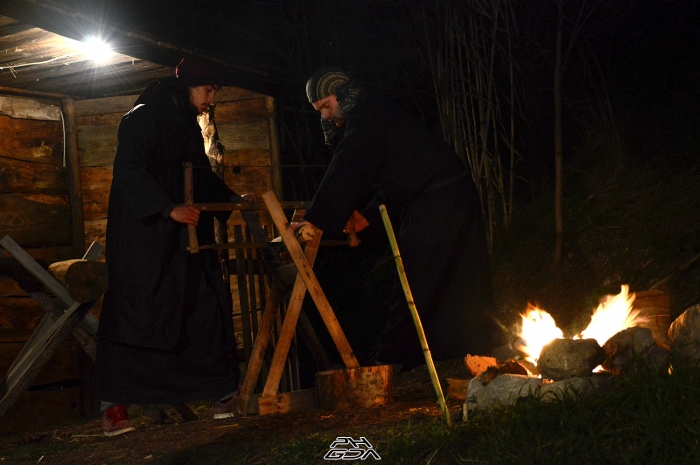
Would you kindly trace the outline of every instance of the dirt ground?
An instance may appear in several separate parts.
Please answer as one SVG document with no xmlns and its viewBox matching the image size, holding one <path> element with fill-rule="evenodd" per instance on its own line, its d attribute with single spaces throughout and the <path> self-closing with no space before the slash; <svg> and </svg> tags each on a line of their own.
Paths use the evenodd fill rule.
<svg viewBox="0 0 700 465">
<path fill-rule="evenodd" d="M 0 438 L 0 464 L 37 464 L 170 463 L 198 463 L 191 460 L 200 451 L 206 450 L 208 455 L 213 451 L 243 447 L 250 451 L 249 457 L 251 461 L 277 443 L 321 433 L 330 436 L 364 436 L 371 442 L 384 429 L 407 422 L 440 416 L 433 387 L 426 367 L 422 366 L 394 377 L 394 402 L 388 405 L 349 412 L 314 410 L 298 413 L 240 417 L 223 420 L 212 420 L 209 406 L 201 405 L 192 407 L 200 419 L 196 421 L 182 422 L 180 416 L 172 409 L 165 410 L 169 417 L 162 425 L 135 410 L 132 419 L 138 430 L 113 438 L 105 438 L 100 431 L 100 419 L 69 425 L 47 431 L 8 435 Z M 446 396 L 448 392 L 447 378 L 464 379 L 468 376 L 462 359 L 435 364 Z M 447 400 L 451 412 L 459 412 L 462 402 L 455 397 Z M 318 450 L 319 459 L 326 450 Z"/>
</svg>

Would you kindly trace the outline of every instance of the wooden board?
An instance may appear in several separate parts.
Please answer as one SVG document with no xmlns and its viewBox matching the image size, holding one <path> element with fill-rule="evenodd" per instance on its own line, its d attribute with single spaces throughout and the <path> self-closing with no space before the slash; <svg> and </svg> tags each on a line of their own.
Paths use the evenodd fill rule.
<svg viewBox="0 0 700 465">
<path fill-rule="evenodd" d="M 88 115 L 100 115 L 112 113 L 125 113 L 131 109 L 138 96 L 139 95 L 132 95 L 126 96 L 109 97 L 97 99 L 91 99 L 76 101 L 75 104 L 76 116 L 80 117 Z"/>
<path fill-rule="evenodd" d="M 285 393 L 281 393 L 274 396 L 262 396 L 258 397 L 259 414 L 262 415 L 278 413 L 298 412 L 310 410 L 319 407 L 315 389 L 307 389 Z"/>
<path fill-rule="evenodd" d="M 231 101 L 235 101 L 249 99 L 254 99 L 264 97 L 264 95 L 260 94 L 242 88 L 227 86 L 223 86 L 215 95 L 215 100 L 216 104 Z"/>
<path fill-rule="evenodd" d="M 83 208 L 85 221 L 103 219 L 107 217 L 107 210 L 112 179 L 112 166 L 104 166 L 102 167 L 84 167 L 81 171 L 81 178 L 83 198 Z"/>
<path fill-rule="evenodd" d="M 0 194 L 13 193 L 31 193 L 64 194 L 68 192 L 68 175 L 65 167 L 40 163 L 35 163 L 0 157 Z"/>
<path fill-rule="evenodd" d="M 0 297 L 25 297 L 26 293 L 21 289 L 15 280 L 10 277 L 0 276 Z"/>
<path fill-rule="evenodd" d="M 62 125 L 60 121 L 46 121 L 19 119 L 14 119 L 8 116 L 0 115 L 0 156 L 8 158 L 58 166 L 63 163 L 63 140 Z"/>
<path fill-rule="evenodd" d="M 61 116 L 60 107 L 55 105 L 50 105 L 31 98 L 12 96 L 4 96 L 0 95 L 0 115 L 5 115 L 17 119 L 26 119 L 50 121 L 61 121 Z"/>
<path fill-rule="evenodd" d="M 92 220 L 85 221 L 85 228 L 86 246 L 89 246 L 94 240 L 104 245 L 106 244 L 106 234 L 107 220 L 105 217 L 104 219 Z M 98 261 L 105 261 L 104 255 L 102 255 Z M 104 213 L 106 217 L 106 212 L 104 212 Z"/>
<path fill-rule="evenodd" d="M 78 144 L 81 161 L 81 166 L 103 166 L 112 164 L 116 152 L 118 131 L 118 125 L 104 125 L 100 126 L 78 126 Z"/>
<path fill-rule="evenodd" d="M 233 122 L 240 123 L 253 122 L 266 119 L 270 114 L 270 110 L 266 104 L 266 98 L 260 98 L 252 99 L 229 102 L 217 103 L 215 109 L 215 119 L 217 126 L 221 123 L 229 123 Z"/>
<path fill-rule="evenodd" d="M 5 297 L 0 299 L 0 343 L 17 342 L 25 342 L 29 339 L 46 312 L 40 307 L 38 303 L 29 297 Z M 1 369 L 0 372 L 5 373 Z"/>
<path fill-rule="evenodd" d="M 266 167 L 226 167 L 224 173 L 224 180 L 228 187 L 237 193 L 243 194 L 252 192 L 259 196 L 272 189 L 271 182 L 270 168 Z"/>
<path fill-rule="evenodd" d="M 245 149 L 256 149 L 269 150 L 269 126 L 267 120 L 253 123 L 221 123 L 217 122 L 217 128 L 221 142 L 224 146 L 226 151 Z"/>
<path fill-rule="evenodd" d="M 224 165 L 228 168 L 232 168 L 237 166 L 254 167 L 267 167 L 271 165 L 270 154 L 270 150 L 254 149 L 240 149 L 238 150 L 226 151 L 224 154 Z"/>
<path fill-rule="evenodd" d="M 72 243 L 72 235 L 70 219 L 70 211 L 68 206 L 34 201 L 17 194 L 1 194 L 0 199 L 0 238 L 9 235 L 21 245 L 49 245 L 68 244 Z"/>
</svg>

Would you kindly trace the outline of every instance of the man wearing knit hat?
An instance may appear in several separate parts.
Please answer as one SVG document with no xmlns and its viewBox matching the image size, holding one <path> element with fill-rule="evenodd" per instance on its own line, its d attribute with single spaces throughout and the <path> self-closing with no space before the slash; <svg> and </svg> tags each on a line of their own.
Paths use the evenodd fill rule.
<svg viewBox="0 0 700 465">
<path fill-rule="evenodd" d="M 306 84 L 308 100 L 321 115 L 321 123 L 327 144 L 343 132 L 326 173 L 302 221 L 291 226 L 296 229 L 310 223 L 324 231 L 324 235 L 363 231 L 386 236 L 378 207 L 384 203 L 392 219 L 408 280 L 434 359 L 441 360 L 462 357 L 470 353 L 486 353 L 499 344 L 502 337 L 490 315 L 493 311 L 491 282 L 480 201 L 470 171 L 441 137 L 391 99 L 367 92 L 343 70 L 325 66 L 316 71 Z M 406 369 L 423 363 L 423 355 L 400 282 L 396 275 L 391 296 L 389 322 L 379 341 L 376 362 L 382 364 L 402 365 Z M 369 204 L 361 203 L 371 197 Z"/>
<path fill-rule="evenodd" d="M 214 216 L 225 222 L 230 213 L 204 213 L 184 203 L 183 162 L 194 164 L 194 196 L 197 202 L 222 202 L 242 200 L 209 167 L 197 116 L 213 104 L 214 95 L 221 85 L 219 73 L 210 63 L 188 56 L 176 67 L 176 74 L 149 84 L 120 122 L 109 202 L 106 248 L 110 290 L 105 294 L 99 326 L 95 375 L 96 394 L 102 401 L 103 419 L 102 428 L 105 436 L 114 436 L 134 430 L 125 407 L 130 404 L 178 404 L 206 399 L 218 399 L 214 407 L 215 419 L 233 416 L 234 395 L 238 385 L 238 362 L 229 301 L 216 255 L 212 250 L 190 255 L 186 250 L 188 225 L 196 225 L 199 242 L 214 243 Z"/>
</svg>

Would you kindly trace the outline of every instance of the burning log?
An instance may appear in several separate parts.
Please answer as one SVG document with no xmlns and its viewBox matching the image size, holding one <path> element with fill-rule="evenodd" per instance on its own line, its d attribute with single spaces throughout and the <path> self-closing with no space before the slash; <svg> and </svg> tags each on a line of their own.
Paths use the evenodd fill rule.
<svg viewBox="0 0 700 465">
<path fill-rule="evenodd" d="M 628 373 L 632 368 L 632 363 L 635 358 L 643 357 L 649 361 L 652 365 L 662 369 L 668 369 L 669 363 L 669 357 L 668 352 L 658 345 L 650 329 L 639 327 L 632 327 L 619 332 L 608 340 L 602 347 L 607 354 L 607 358 L 603 364 L 603 368 L 616 375 Z"/>
<path fill-rule="evenodd" d="M 590 375 L 593 369 L 605 361 L 607 355 L 595 339 L 572 340 L 568 339 L 556 339 L 543 347 L 537 364 L 537 368 L 543 377 L 557 381 L 570 378 Z"/>
<path fill-rule="evenodd" d="M 675 351 L 679 357 L 692 363 L 700 363 L 700 304 L 696 304 L 686 310 L 670 325 L 669 336 L 671 346 Z"/>
</svg>

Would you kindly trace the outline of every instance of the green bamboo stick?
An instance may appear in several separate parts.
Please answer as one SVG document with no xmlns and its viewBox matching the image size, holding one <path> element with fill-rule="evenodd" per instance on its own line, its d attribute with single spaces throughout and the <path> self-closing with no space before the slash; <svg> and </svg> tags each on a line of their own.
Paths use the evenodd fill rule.
<svg viewBox="0 0 700 465">
<path fill-rule="evenodd" d="M 415 325 L 431 379 L 438 399 L 438 403 L 445 419 L 447 425 L 451 427 L 451 419 L 440 384 L 420 318 L 417 311 L 409 286 L 393 229 L 385 205 L 380 205 L 379 207 L 383 222 L 388 235 L 399 276 L 410 311 Z"/>
</svg>

